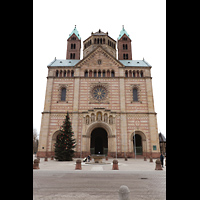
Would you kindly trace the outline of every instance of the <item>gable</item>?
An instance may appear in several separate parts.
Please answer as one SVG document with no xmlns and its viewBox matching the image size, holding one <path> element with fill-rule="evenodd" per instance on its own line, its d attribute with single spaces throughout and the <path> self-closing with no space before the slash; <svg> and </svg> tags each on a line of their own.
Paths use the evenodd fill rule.
<svg viewBox="0 0 200 200">
<path fill-rule="evenodd" d="M 72 40 L 73 40 L 74 36 L 76 39 L 75 41 L 76 41 L 80 40 L 78 36 L 74 33 L 67 39 L 67 41 Z"/>
<path fill-rule="evenodd" d="M 76 65 L 74 66 L 77 67 L 81 67 L 85 65 L 90 68 L 90 67 L 94 68 L 95 67 L 109 67 L 115 67 L 113 68 L 120 67 L 126 67 L 120 62 L 104 49 L 100 46 L 99 45 L 96 49 L 89 54 Z"/>
<path fill-rule="evenodd" d="M 131 40 L 127 34 L 125 32 L 120 38 L 118 41 L 131 42 Z M 127 38 L 126 39 L 126 40 L 123 39 Z"/>
</svg>

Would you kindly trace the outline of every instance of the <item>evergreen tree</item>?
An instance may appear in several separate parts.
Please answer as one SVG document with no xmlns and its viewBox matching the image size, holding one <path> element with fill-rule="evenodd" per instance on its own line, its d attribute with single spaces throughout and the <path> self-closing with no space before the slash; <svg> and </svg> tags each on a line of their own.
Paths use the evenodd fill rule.
<svg viewBox="0 0 200 200">
<path fill-rule="evenodd" d="M 60 132 L 57 137 L 57 139 L 55 145 L 55 158 L 59 161 L 72 161 L 72 157 L 74 156 L 74 149 L 76 145 L 76 142 L 74 138 L 73 140 L 73 136 L 74 132 L 72 130 L 71 123 L 69 119 L 69 116 L 68 111 L 66 117 L 65 121 L 63 121 L 63 125 L 60 128 Z"/>
</svg>

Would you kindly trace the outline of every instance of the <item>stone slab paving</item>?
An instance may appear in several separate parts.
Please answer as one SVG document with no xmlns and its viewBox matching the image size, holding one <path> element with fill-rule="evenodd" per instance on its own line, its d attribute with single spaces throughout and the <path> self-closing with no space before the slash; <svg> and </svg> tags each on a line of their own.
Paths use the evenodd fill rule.
<svg viewBox="0 0 200 200">
<path fill-rule="evenodd" d="M 125 185 L 129 187 L 130 191 L 130 200 L 142 200 L 140 199 L 149 200 L 166 200 L 166 166 L 161 170 L 155 170 L 155 160 L 151 163 L 142 159 L 129 159 L 125 161 L 121 158 L 118 159 L 119 163 L 119 170 L 112 170 L 112 158 L 105 162 L 109 164 L 88 164 L 82 163 L 82 170 L 75 170 L 75 166 L 76 160 L 68 162 L 60 162 L 49 159 L 46 163 L 42 157 L 40 160 L 40 170 L 33 170 L 33 200 L 40 199 L 49 200 L 53 199 L 62 200 L 81 200 L 85 199 L 90 200 L 94 200 L 98 199 L 105 200 L 118 200 L 118 191 L 121 185 Z"/>
</svg>

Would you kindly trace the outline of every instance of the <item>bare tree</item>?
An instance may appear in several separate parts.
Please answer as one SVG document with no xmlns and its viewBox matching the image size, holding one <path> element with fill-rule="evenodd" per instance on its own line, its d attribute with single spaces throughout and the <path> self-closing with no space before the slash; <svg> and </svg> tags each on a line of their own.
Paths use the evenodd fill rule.
<svg viewBox="0 0 200 200">
<path fill-rule="evenodd" d="M 38 149 L 38 140 L 37 135 L 38 137 L 37 130 L 38 129 L 33 128 L 33 153 L 36 153 Z"/>
</svg>

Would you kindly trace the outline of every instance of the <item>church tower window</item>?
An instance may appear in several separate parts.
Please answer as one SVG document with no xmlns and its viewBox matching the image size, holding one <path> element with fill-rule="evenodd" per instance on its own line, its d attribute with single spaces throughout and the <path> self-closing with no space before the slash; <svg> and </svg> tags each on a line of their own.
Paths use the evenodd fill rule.
<svg viewBox="0 0 200 200">
<path fill-rule="evenodd" d="M 61 101 L 65 101 L 66 99 L 66 88 L 62 88 L 61 93 Z"/>
<path fill-rule="evenodd" d="M 85 73 L 85 77 L 88 77 L 88 71 L 86 69 Z"/>
<path fill-rule="evenodd" d="M 138 91 L 135 87 L 133 90 L 133 101 L 138 101 Z"/>
</svg>

